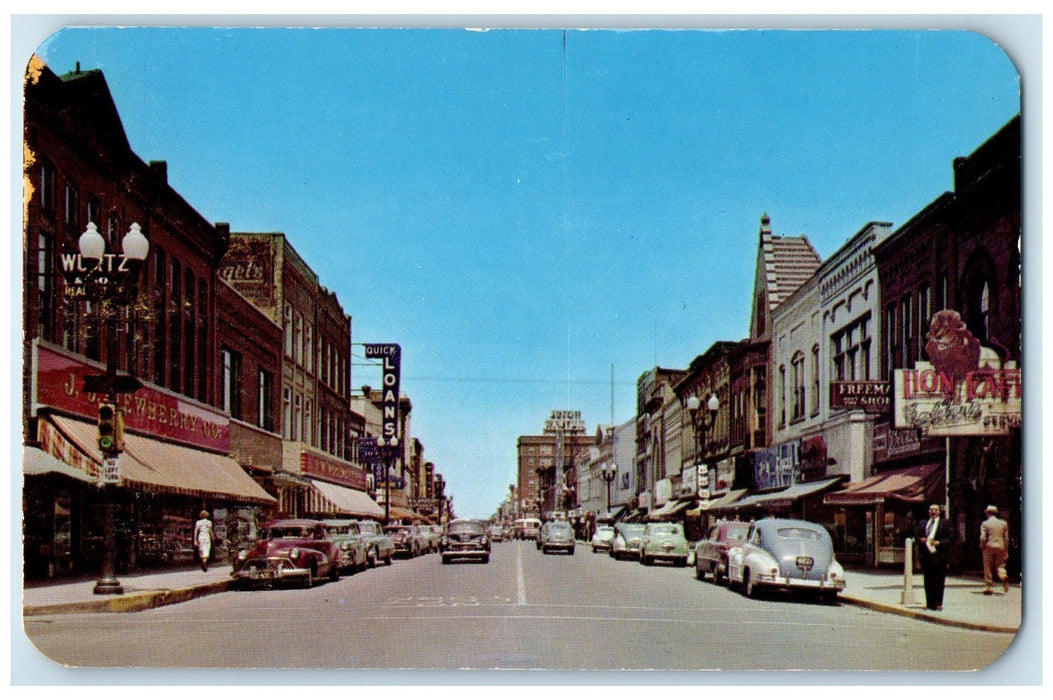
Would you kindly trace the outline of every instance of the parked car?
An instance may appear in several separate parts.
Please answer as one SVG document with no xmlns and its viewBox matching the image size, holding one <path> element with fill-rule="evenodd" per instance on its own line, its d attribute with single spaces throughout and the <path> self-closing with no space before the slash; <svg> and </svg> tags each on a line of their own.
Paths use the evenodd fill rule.
<svg viewBox="0 0 1053 700">
<path fill-rule="evenodd" d="M 600 551 L 610 551 L 614 534 L 614 527 L 610 525 L 598 525 L 594 534 L 591 540 L 591 546 L 593 553 Z"/>
<path fill-rule="evenodd" d="M 465 558 L 474 558 L 485 564 L 489 562 L 491 549 L 491 543 L 482 523 L 478 521 L 469 519 L 454 519 L 447 524 L 440 547 L 442 564 L 447 564 L 454 559 Z"/>
<path fill-rule="evenodd" d="M 396 556 L 402 556 L 406 558 L 414 558 L 425 552 L 427 546 L 425 538 L 416 526 L 410 525 L 390 525 L 385 527 L 385 531 L 393 540 Z"/>
<path fill-rule="evenodd" d="M 572 555 L 575 551 L 575 533 L 569 522 L 564 520 L 556 520 L 545 523 L 542 527 L 539 548 L 543 553 L 547 554 L 552 551 L 564 551 Z"/>
<path fill-rule="evenodd" d="M 638 558 L 640 549 L 641 539 L 645 526 L 641 523 L 620 523 L 615 526 L 615 532 L 609 554 L 615 559 L 630 558 Z"/>
<path fill-rule="evenodd" d="M 371 520 L 359 520 L 357 524 L 362 535 L 367 544 L 367 565 L 374 567 L 378 566 L 381 561 L 390 566 L 395 552 L 394 542 L 390 536 L 385 533 L 378 522 Z"/>
<path fill-rule="evenodd" d="M 488 534 L 490 538 L 491 542 L 499 542 L 503 540 L 504 535 L 503 531 L 503 527 L 499 524 L 494 524 L 489 526 L 488 530 Z"/>
<path fill-rule="evenodd" d="M 515 538 L 519 540 L 536 540 L 541 526 L 541 521 L 536 518 L 522 518 L 516 520 L 514 524 Z"/>
<path fill-rule="evenodd" d="M 420 525 L 419 530 L 424 537 L 426 544 L 424 551 L 427 553 L 438 552 L 440 549 L 440 544 L 444 530 L 441 525 Z"/>
<path fill-rule="evenodd" d="M 338 547 L 341 573 L 353 573 L 365 570 L 368 564 L 368 544 L 361 533 L 357 522 L 346 519 L 327 519 L 322 521 L 329 535 Z"/>
<path fill-rule="evenodd" d="M 681 524 L 672 522 L 655 522 L 646 524 L 641 540 L 639 559 L 642 564 L 649 565 L 657 561 L 668 561 L 679 567 L 686 566 L 689 550 Z"/>
<path fill-rule="evenodd" d="M 340 558 L 338 545 L 332 539 L 323 523 L 317 520 L 297 519 L 285 519 L 270 522 L 264 525 L 257 540 L 250 548 L 241 550 L 236 557 L 231 574 L 239 585 L 296 581 L 306 588 L 312 587 L 316 578 L 325 577 L 334 582 L 340 578 Z"/>
<path fill-rule="evenodd" d="M 712 525 L 706 538 L 697 543 L 695 549 L 695 562 L 696 578 L 703 581 L 706 574 L 710 574 L 715 584 L 727 579 L 728 551 L 731 547 L 746 542 L 750 524 L 746 522 L 720 520 Z"/>
<path fill-rule="evenodd" d="M 825 602 L 833 602 L 846 585 L 843 569 L 834 556 L 832 540 L 828 531 L 821 525 L 802 520 L 766 518 L 751 524 L 745 543 L 732 547 L 728 553 L 728 586 L 741 586 L 748 597 L 756 597 L 762 589 L 803 590 L 817 592 Z"/>
</svg>

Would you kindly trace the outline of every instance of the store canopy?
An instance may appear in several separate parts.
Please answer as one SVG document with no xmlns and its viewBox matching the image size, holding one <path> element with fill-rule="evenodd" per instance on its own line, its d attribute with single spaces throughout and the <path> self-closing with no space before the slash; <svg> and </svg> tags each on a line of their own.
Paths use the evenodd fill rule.
<svg viewBox="0 0 1053 700">
<path fill-rule="evenodd" d="M 746 494 L 747 489 L 732 489 L 717 498 L 702 502 L 698 508 L 688 511 L 687 515 L 693 517 L 698 517 L 704 512 L 715 512 L 719 510 L 735 503 Z"/>
<path fill-rule="evenodd" d="M 318 480 L 311 480 L 311 487 L 324 502 L 319 504 L 321 508 L 313 509 L 317 512 L 332 512 L 359 517 L 374 518 L 382 518 L 385 510 L 364 492 Z"/>
<path fill-rule="evenodd" d="M 47 474 L 58 474 L 89 483 L 94 483 L 98 480 L 80 469 L 69 465 L 55 457 L 35 447 L 23 446 L 23 473 L 27 476 L 39 476 Z"/>
<path fill-rule="evenodd" d="M 414 524 L 422 523 L 426 520 L 423 516 L 415 511 L 394 505 L 389 506 L 389 515 L 392 520 L 409 520 Z M 381 517 L 384 515 L 382 511 Z"/>
<path fill-rule="evenodd" d="M 794 484 L 778 491 L 751 495 L 740 499 L 731 506 L 734 510 L 751 507 L 766 507 L 787 506 L 804 497 L 817 494 L 835 487 L 842 481 L 842 476 L 817 481 Z"/>
<path fill-rule="evenodd" d="M 859 482 L 846 484 L 844 489 L 828 494 L 824 497 L 824 503 L 830 505 L 872 505 L 885 502 L 887 499 L 914 504 L 935 500 L 941 500 L 943 491 L 943 465 L 935 463 L 881 473 Z"/>
<path fill-rule="evenodd" d="M 617 521 L 626 511 L 626 505 L 613 505 L 609 511 L 603 511 L 597 514 L 596 519 L 598 521 Z"/>
<path fill-rule="evenodd" d="M 248 475 L 235 460 L 227 456 L 162 441 L 131 433 L 124 433 L 125 448 L 118 461 L 122 482 L 127 486 L 148 491 L 183 494 L 202 497 L 217 497 L 244 503 L 272 504 L 277 501 Z M 56 415 L 47 417 L 65 439 L 96 463 L 101 463 L 104 457 L 97 445 L 97 428 L 95 424 Z"/>
<path fill-rule="evenodd" d="M 695 503 L 695 499 L 693 497 L 677 500 L 672 500 L 668 502 L 661 507 L 649 514 L 647 519 L 651 521 L 657 521 L 676 517 L 679 513 Z"/>
</svg>

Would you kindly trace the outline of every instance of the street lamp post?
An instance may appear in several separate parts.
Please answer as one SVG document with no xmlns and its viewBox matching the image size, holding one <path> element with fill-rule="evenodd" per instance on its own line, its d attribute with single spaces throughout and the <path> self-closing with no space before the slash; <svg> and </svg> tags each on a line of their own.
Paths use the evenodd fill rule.
<svg viewBox="0 0 1053 700">
<path fill-rule="evenodd" d="M 719 401 L 715 394 L 709 391 L 709 396 L 704 405 L 697 395 L 693 395 L 686 400 L 686 407 L 690 416 L 696 439 L 696 454 L 699 464 L 705 465 L 706 435 L 714 425 L 719 407 Z"/>
<path fill-rule="evenodd" d="M 614 479 L 617 472 L 617 465 L 612 462 L 603 466 L 601 472 L 602 477 L 606 483 L 607 495 L 607 514 L 610 515 L 611 511 L 611 484 Z"/>
<path fill-rule="evenodd" d="M 101 575 L 92 591 L 96 594 L 123 594 L 123 587 L 116 576 L 116 486 L 120 476 L 115 468 L 120 454 L 123 450 L 123 424 L 122 411 L 117 402 L 119 393 L 132 393 L 139 387 L 138 381 L 130 377 L 118 377 L 117 369 L 119 348 L 117 336 L 120 309 L 107 305 L 107 301 L 127 307 L 136 296 L 139 272 L 149 252 L 149 242 L 142 233 L 138 223 L 133 223 L 122 240 L 121 254 L 106 252 L 106 243 L 93 222 L 89 222 L 78 241 L 81 263 L 86 266 L 82 283 L 84 297 L 96 303 L 100 318 L 105 317 L 107 339 L 106 372 L 100 383 L 97 376 L 90 388 L 102 390 L 106 396 L 106 402 L 100 405 L 99 426 L 99 446 L 105 459 L 100 478 L 104 510 L 104 550 Z"/>
</svg>

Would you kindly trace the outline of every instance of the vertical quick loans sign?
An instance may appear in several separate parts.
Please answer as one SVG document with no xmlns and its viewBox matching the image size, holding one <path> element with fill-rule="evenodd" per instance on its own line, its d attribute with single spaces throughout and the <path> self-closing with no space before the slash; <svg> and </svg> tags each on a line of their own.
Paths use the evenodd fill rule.
<svg viewBox="0 0 1053 700">
<path fill-rule="evenodd" d="M 382 360 L 382 426 L 381 435 L 377 441 L 378 446 L 389 448 L 395 448 L 399 442 L 399 394 L 401 351 L 400 345 L 392 343 L 374 344 L 366 343 L 365 348 L 365 358 Z"/>
</svg>

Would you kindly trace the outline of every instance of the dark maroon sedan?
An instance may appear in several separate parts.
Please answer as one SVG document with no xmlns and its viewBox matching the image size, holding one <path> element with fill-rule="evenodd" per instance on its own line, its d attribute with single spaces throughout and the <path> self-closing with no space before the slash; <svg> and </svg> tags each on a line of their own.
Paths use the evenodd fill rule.
<svg viewBox="0 0 1053 700">
<path fill-rule="evenodd" d="M 316 578 L 323 577 L 335 582 L 340 576 L 339 548 L 328 533 L 323 522 L 299 518 L 273 521 L 263 526 L 258 539 L 252 547 L 239 552 L 233 566 L 232 575 L 237 583 L 247 585 L 294 581 L 307 588 L 312 586 Z"/>
<path fill-rule="evenodd" d="M 728 561 L 728 550 L 732 547 L 745 542 L 750 526 L 749 522 L 729 521 L 721 520 L 712 525 L 707 538 L 697 542 L 695 549 L 695 560 L 696 578 L 703 581 L 707 573 L 712 575 L 714 583 L 719 583 L 726 577 Z"/>
</svg>

